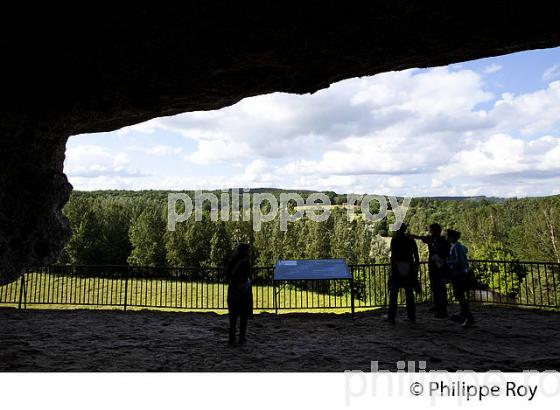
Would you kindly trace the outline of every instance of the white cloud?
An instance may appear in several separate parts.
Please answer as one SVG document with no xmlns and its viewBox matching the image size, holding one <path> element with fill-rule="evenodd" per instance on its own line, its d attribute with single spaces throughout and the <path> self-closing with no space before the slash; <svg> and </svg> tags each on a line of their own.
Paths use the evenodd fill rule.
<svg viewBox="0 0 560 410">
<path fill-rule="evenodd" d="M 66 151 L 65 172 L 72 178 L 93 178 L 102 176 L 107 178 L 118 177 L 138 177 L 146 175 L 139 171 L 129 167 L 130 160 L 127 154 L 123 152 L 113 153 L 104 147 L 96 145 L 80 145 L 68 147 Z"/>
<path fill-rule="evenodd" d="M 180 154 L 182 152 L 182 148 L 180 147 L 172 147 L 168 145 L 154 145 L 146 150 L 146 153 L 159 157 L 172 155 L 176 154 Z"/>
<path fill-rule="evenodd" d="M 483 71 L 486 74 L 492 74 L 502 70 L 503 66 L 497 63 L 492 63 L 484 68 Z"/>
<path fill-rule="evenodd" d="M 268 187 L 275 186 L 284 181 L 283 180 L 277 171 L 277 167 L 272 165 L 261 159 L 256 159 L 247 165 L 242 176 L 238 176 L 237 180 L 245 184 L 244 186 L 255 186 L 255 184 Z"/>
<path fill-rule="evenodd" d="M 136 124 L 122 128 L 116 131 L 117 135 L 126 135 L 132 132 L 137 132 L 145 134 L 153 134 L 158 127 L 158 119 L 155 119 L 141 123 Z"/>
<path fill-rule="evenodd" d="M 549 81 L 554 79 L 560 77 L 560 64 L 555 64 L 545 70 L 542 76 L 543 81 Z"/>
<path fill-rule="evenodd" d="M 402 188 L 405 186 L 406 180 L 406 179 L 401 176 L 393 176 L 388 178 L 388 185 L 394 188 Z"/>
<path fill-rule="evenodd" d="M 215 139 L 217 140 L 200 140 L 198 144 L 198 150 L 191 154 L 185 155 L 185 160 L 201 165 L 218 162 L 233 161 L 242 158 L 246 158 L 251 155 L 252 151 L 250 147 L 242 141 L 236 142 L 229 140 Z"/>
<path fill-rule="evenodd" d="M 560 81 L 556 81 L 548 84 L 547 88 L 530 93 L 515 96 L 510 93 L 503 93 L 501 99 L 496 102 L 493 109 L 487 115 L 498 123 L 494 129 L 502 132 L 516 132 L 520 131 L 524 134 L 529 135 L 551 132 L 555 131 L 560 123 Z"/>
<path fill-rule="evenodd" d="M 122 136 L 135 130 L 144 134 L 169 133 L 183 136 L 195 150 L 156 143 L 144 151 L 155 156 L 181 155 L 187 162 L 198 167 L 213 165 L 219 169 L 228 169 L 222 175 L 168 176 L 134 181 L 137 187 L 172 189 L 201 187 L 214 189 L 236 186 L 269 186 L 314 189 L 332 189 L 343 192 L 368 192 L 422 195 L 451 195 L 472 194 L 509 195 L 551 193 L 558 189 L 560 154 L 560 81 L 552 81 L 543 89 L 517 95 L 507 92 L 496 98 L 485 86 L 484 77 L 474 71 L 456 66 L 452 68 L 439 68 L 386 73 L 371 77 L 346 80 L 314 94 L 302 96 L 278 93 L 245 99 L 233 106 L 215 111 L 190 113 L 157 119 L 120 131 Z M 105 176 L 123 171 L 122 179 L 134 173 L 129 159 L 95 148 L 91 161 L 82 153 L 70 152 L 66 166 L 71 176 L 87 174 Z M 494 62 L 482 70 L 485 75 L 501 70 L 501 65 Z"/>
<path fill-rule="evenodd" d="M 465 111 L 470 111 L 478 104 L 489 100 L 493 95 L 483 90 L 481 77 L 472 71 L 466 70 L 452 72 L 444 67 L 430 70 L 409 70 L 344 81 L 312 95 L 302 96 L 278 93 L 245 99 L 233 106 L 218 111 L 189 113 L 150 121 L 146 128 L 177 133 L 197 143 L 197 150 L 187 155 L 186 159 L 199 164 L 217 161 L 225 161 L 251 157 L 272 158 L 293 157 L 306 158 L 316 153 L 319 147 L 332 146 L 349 137 L 359 138 L 394 127 L 398 123 L 409 129 L 422 128 L 427 131 L 440 128 L 441 122 L 456 127 L 478 126 L 486 120 L 476 113 L 469 113 L 465 119 Z"/>
<path fill-rule="evenodd" d="M 432 188 L 450 188 L 460 186 L 470 186 L 471 192 L 476 187 L 478 193 L 488 193 L 490 188 L 495 195 L 540 195 L 553 192 L 556 185 L 560 179 L 560 137 L 545 136 L 534 140 L 528 141 L 505 134 L 497 134 L 488 138 L 472 141 L 470 145 L 455 153 L 450 159 L 449 163 L 440 167 L 438 172 L 432 180 Z"/>
</svg>

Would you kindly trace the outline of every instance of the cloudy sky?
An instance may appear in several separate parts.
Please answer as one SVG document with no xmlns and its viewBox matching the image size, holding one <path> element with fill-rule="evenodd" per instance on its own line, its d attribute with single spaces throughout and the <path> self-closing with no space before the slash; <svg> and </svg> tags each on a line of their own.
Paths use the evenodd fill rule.
<svg viewBox="0 0 560 410">
<path fill-rule="evenodd" d="M 245 99 L 233 106 L 214 111 L 189 113 L 156 119 L 112 132 L 72 136 L 68 142 L 65 170 L 75 189 L 215 189 L 231 187 L 278 187 L 291 189 L 331 190 L 343 192 L 391 194 L 416 196 L 457 195 L 520 196 L 560 194 L 560 48 L 527 52 L 428 69 L 413 69 L 342 81 L 311 95 L 277 93 Z"/>
</svg>

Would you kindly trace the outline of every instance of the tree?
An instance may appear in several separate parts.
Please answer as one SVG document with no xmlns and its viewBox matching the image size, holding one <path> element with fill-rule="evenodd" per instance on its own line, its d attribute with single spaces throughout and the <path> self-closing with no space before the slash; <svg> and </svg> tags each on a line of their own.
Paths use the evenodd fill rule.
<svg viewBox="0 0 560 410">
<path fill-rule="evenodd" d="M 389 263 L 390 257 L 390 252 L 388 244 L 388 238 L 386 238 L 376 235 L 372 237 L 370 244 L 370 253 L 372 257 L 371 263 Z"/>
<path fill-rule="evenodd" d="M 210 245 L 212 235 L 208 213 L 204 212 L 202 221 L 196 221 L 193 214 L 187 221 L 177 224 L 175 231 L 168 232 L 166 244 L 167 256 L 167 261 L 171 266 L 188 267 L 200 267 L 209 265 Z"/>
<path fill-rule="evenodd" d="M 223 221 L 219 221 L 214 224 L 215 227 L 210 244 L 210 265 L 213 267 L 226 267 L 232 256 L 232 251 L 231 242 Z"/>
<path fill-rule="evenodd" d="M 319 222 L 308 220 L 309 230 L 309 239 L 307 249 L 307 254 L 309 258 L 318 259 L 328 258 L 332 256 L 331 248 L 332 226 L 332 218 L 326 221 Z"/>
<path fill-rule="evenodd" d="M 63 260 L 69 263 L 79 265 L 126 265 L 131 249 L 128 233 L 130 225 L 130 211 L 126 204 L 122 203 L 117 199 L 90 198 L 78 196 L 70 201 L 64 211 L 70 221 L 74 234 L 65 249 Z"/>
<path fill-rule="evenodd" d="M 356 243 L 357 236 L 356 233 L 356 227 L 357 223 L 356 220 L 349 221 L 344 213 L 340 211 L 336 212 L 333 212 L 334 220 L 334 228 L 331 252 L 333 257 L 345 259 L 350 265 L 356 263 L 356 254 L 354 250 Z"/>
<path fill-rule="evenodd" d="M 154 206 L 145 209 L 134 220 L 131 225 L 129 234 L 132 246 L 132 250 L 128 260 L 130 264 L 144 266 L 165 266 L 166 262 L 165 234 L 166 230 L 166 225 L 161 210 Z"/>
<path fill-rule="evenodd" d="M 534 260 L 553 261 L 560 263 L 560 197 L 543 198 L 538 202 L 526 204 L 527 211 L 523 213 L 522 223 L 512 227 L 509 232 L 509 239 L 513 252 L 518 258 L 526 260 Z"/>
</svg>

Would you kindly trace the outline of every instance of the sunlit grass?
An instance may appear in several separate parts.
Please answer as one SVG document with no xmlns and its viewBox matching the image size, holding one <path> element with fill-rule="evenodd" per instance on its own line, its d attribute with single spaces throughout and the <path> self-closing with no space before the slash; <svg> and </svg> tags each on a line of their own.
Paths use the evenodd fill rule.
<svg viewBox="0 0 560 410">
<path fill-rule="evenodd" d="M 22 306 L 28 309 L 122 309 L 132 310 L 155 309 L 169 311 L 189 311 L 227 313 L 227 284 L 197 281 L 189 282 L 181 280 L 158 278 L 138 279 L 85 277 L 52 275 L 45 273 L 28 273 L 25 277 L 26 286 L 22 292 L 22 280 L 0 287 L 0 306 L 18 307 L 21 294 Z M 278 286 L 276 290 L 272 285 L 253 285 L 253 299 L 256 312 L 275 312 L 278 306 L 278 313 L 310 312 L 319 313 L 351 313 L 351 297 L 348 292 L 335 295 L 317 291 L 313 289 L 305 290 L 292 286 Z M 355 298 L 354 302 L 356 311 L 371 309 L 366 302 Z M 278 295 L 274 301 L 275 289 Z"/>
</svg>

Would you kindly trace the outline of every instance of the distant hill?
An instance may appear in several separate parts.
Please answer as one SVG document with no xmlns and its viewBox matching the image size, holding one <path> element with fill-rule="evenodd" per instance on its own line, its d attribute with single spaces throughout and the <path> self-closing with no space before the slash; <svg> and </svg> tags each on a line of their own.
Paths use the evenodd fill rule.
<svg viewBox="0 0 560 410">
<path fill-rule="evenodd" d="M 434 196 L 426 197 L 425 198 L 438 201 L 468 201 L 481 202 L 483 201 L 495 203 L 503 202 L 507 200 L 507 198 L 497 197 L 488 197 L 483 195 L 481 196 Z M 418 197 L 415 199 L 423 199 L 424 197 Z"/>
<path fill-rule="evenodd" d="M 166 197 L 168 192 L 183 192 L 193 196 L 195 191 L 193 189 L 173 190 L 155 190 L 105 190 L 87 191 L 73 190 L 74 195 L 122 196 L 131 198 L 148 196 L 162 198 Z M 243 188 L 228 188 L 227 190 L 237 189 L 239 194 L 248 193 L 254 194 L 257 193 L 270 193 L 276 196 L 282 193 L 297 193 L 301 195 L 305 198 L 310 194 L 316 192 L 321 192 L 327 195 L 333 203 L 338 204 L 345 203 L 347 196 L 351 193 L 337 193 L 333 191 L 317 191 L 301 189 L 269 188 L 264 187 L 259 188 L 249 188 L 245 192 Z M 480 195 L 478 196 L 423 196 L 413 197 L 414 200 L 453 201 L 468 202 L 502 203 L 509 200 L 515 200 L 519 198 L 509 198 Z M 211 192 L 218 195 L 226 190 L 214 189 L 212 190 L 203 190 L 203 192 Z M 537 197 L 530 197 L 536 200 Z M 402 196 L 398 196 L 400 201 Z M 361 193 L 352 193 L 359 195 Z M 378 194 L 382 196 L 387 194 Z"/>
</svg>

